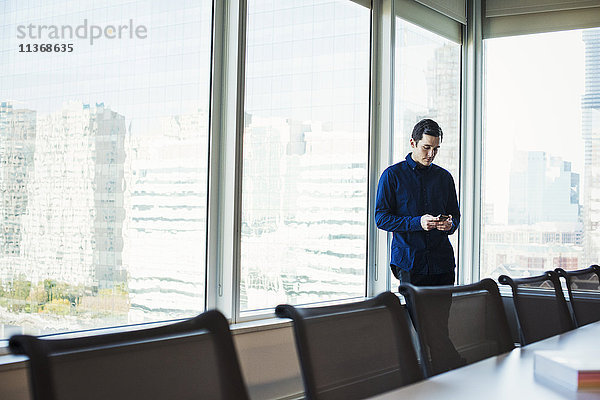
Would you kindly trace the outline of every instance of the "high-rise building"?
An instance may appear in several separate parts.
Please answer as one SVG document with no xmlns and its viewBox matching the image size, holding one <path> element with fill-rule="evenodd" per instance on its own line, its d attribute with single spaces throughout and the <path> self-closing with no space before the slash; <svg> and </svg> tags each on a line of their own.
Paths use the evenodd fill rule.
<svg viewBox="0 0 600 400">
<path fill-rule="evenodd" d="M 577 269 L 582 258 L 582 233 L 579 224 L 564 222 L 541 222 L 531 225 L 524 224 L 518 225 L 490 224 L 486 226 L 484 239 L 486 250 L 483 254 L 482 265 L 482 275 L 496 277 L 502 274 L 507 274 L 514 277 L 522 277 L 540 274 L 544 271 L 560 267 L 566 270 L 572 270 Z"/>
<path fill-rule="evenodd" d="M 598 262 L 600 255 L 600 61 L 600 28 L 583 31 L 583 40 L 585 44 L 585 90 L 582 100 L 582 133 L 585 149 L 583 210 L 584 232 L 584 242 L 585 266 Z"/>
<path fill-rule="evenodd" d="M 94 259 L 95 279 L 99 288 L 112 288 L 117 284 L 123 284 L 128 277 L 122 266 L 123 238 L 123 224 L 125 216 L 124 201 L 125 123 L 125 118 L 115 112 L 104 108 L 103 104 L 99 104 L 90 117 L 91 132 L 95 133 L 93 142 L 95 146 L 93 155 L 95 171 L 94 180 L 94 204 L 95 208 L 94 231 L 95 242 Z"/>
<path fill-rule="evenodd" d="M 244 181 L 243 191 L 246 204 L 242 229 L 247 240 L 242 244 L 243 278 L 240 297 L 243 308 L 254 309 L 264 307 L 265 300 L 274 299 L 280 302 L 309 302 L 331 297 L 335 293 L 345 293 L 349 296 L 355 296 L 363 276 L 365 253 L 364 243 L 365 231 L 365 199 L 367 163 L 355 142 L 348 139 L 348 132 L 333 130 L 331 124 L 319 122 L 302 122 L 287 118 L 261 117 L 248 114 L 246 118 L 244 171 L 254 178 Z M 265 238 L 269 246 L 269 255 L 259 244 L 258 238 Z M 271 264 L 266 273 L 263 266 L 266 262 Z M 306 260 L 299 264 L 298 259 Z"/>
<path fill-rule="evenodd" d="M 37 117 L 35 140 L 35 151 L 27 187 L 28 198 L 27 209 L 22 222 L 24 233 L 22 240 L 22 272 L 34 282 L 49 279 L 74 285 L 83 285 L 99 289 L 110 288 L 125 281 L 121 258 L 123 237 L 122 228 L 124 216 L 123 205 L 123 171 L 125 123 L 124 117 L 100 104 L 93 106 L 73 102 L 64 105 L 61 111 Z"/>
<path fill-rule="evenodd" d="M 515 151 L 511 165 L 509 186 L 508 225 L 494 223 L 487 202 L 483 214 L 485 224 L 482 238 L 485 244 L 485 250 L 482 254 L 481 275 L 495 277 L 502 274 L 518 277 L 538 274 L 546 270 L 560 267 L 569 270 L 577 269 L 582 258 L 583 229 L 580 216 L 579 193 L 580 178 L 578 174 L 572 171 L 570 162 L 541 151 Z"/>
<path fill-rule="evenodd" d="M 460 75 L 460 57 L 457 57 L 457 48 L 448 44 L 445 44 L 435 49 L 433 58 L 427 64 L 427 70 L 425 77 L 427 88 L 427 101 L 426 108 L 416 111 L 409 105 L 396 104 L 395 113 L 402 125 L 395 126 L 402 135 L 402 139 L 395 145 L 404 150 L 398 155 L 398 161 L 404 160 L 405 155 L 412 151 L 409 141 L 414 125 L 423 118 L 430 118 L 438 122 L 444 133 L 439 153 L 436 158 L 435 163 L 449 170 L 458 184 L 458 177 L 460 130 L 460 118 L 459 111 L 456 105 L 460 103 L 459 81 L 454 78 Z M 428 43 L 415 32 L 407 31 L 410 36 L 407 40 L 417 43 Z"/>
<path fill-rule="evenodd" d="M 144 135 L 136 135 L 129 131 L 126 142 L 127 154 L 125 170 L 126 174 L 126 209 L 123 264 L 128 273 L 129 321 L 139 322 L 157 318 L 181 318 L 198 313 L 203 308 L 204 294 L 204 268 L 205 262 L 207 187 L 208 165 L 203 155 L 208 153 L 208 116 L 206 111 L 200 111 L 157 118 L 153 129 L 143 130 Z"/>
<path fill-rule="evenodd" d="M 28 201 L 28 185 L 33 164 L 33 158 L 35 146 L 36 122 L 36 111 L 24 109 L 15 109 L 11 102 L 0 102 L 0 109 L 0 253 L 3 258 L 17 258 L 21 255 L 22 223 L 22 217 L 26 212 Z"/>
<path fill-rule="evenodd" d="M 514 153 L 511 167 L 509 189 L 508 220 L 509 224 L 524 224 L 531 225 L 542 222 L 562 222 L 577 223 L 579 219 L 579 174 L 571 172 L 571 163 L 563 160 L 559 157 L 548 156 L 544 151 L 519 151 Z"/>
<path fill-rule="evenodd" d="M 434 59 L 428 64 L 427 85 L 429 115 L 439 123 L 444 133 L 440 152 L 435 162 L 449 170 L 455 178 L 455 182 L 458 186 L 458 172 L 460 145 L 460 115 L 456 105 L 460 103 L 459 81 L 454 78 L 460 75 L 460 57 L 455 56 L 458 51 L 456 47 L 447 43 L 435 50 Z"/>
</svg>

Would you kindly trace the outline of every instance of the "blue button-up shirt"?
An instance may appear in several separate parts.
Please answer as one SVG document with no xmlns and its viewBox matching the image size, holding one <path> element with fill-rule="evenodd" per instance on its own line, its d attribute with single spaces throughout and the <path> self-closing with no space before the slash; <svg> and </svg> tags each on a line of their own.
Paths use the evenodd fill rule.
<svg viewBox="0 0 600 400">
<path fill-rule="evenodd" d="M 416 274 L 439 274 L 451 272 L 455 269 L 454 253 L 448 237 L 459 227 L 460 215 L 454 180 L 448 171 L 434 164 L 427 167 L 418 166 L 409 153 L 405 160 L 389 167 L 383 173 L 379 181 L 376 200 L 375 218 L 377 227 L 386 231 L 393 232 L 393 238 L 391 246 L 391 265 L 398 267 Z M 436 216 L 443 214 L 452 216 L 453 226 L 449 231 L 431 230 L 426 232 L 421 225 L 421 216 L 426 214 Z"/>
</svg>

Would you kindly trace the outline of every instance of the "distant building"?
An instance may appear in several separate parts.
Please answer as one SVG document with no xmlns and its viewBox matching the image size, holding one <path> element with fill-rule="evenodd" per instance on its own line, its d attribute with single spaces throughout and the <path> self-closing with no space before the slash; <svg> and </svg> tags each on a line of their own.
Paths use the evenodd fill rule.
<svg viewBox="0 0 600 400">
<path fill-rule="evenodd" d="M 548 156 L 544 151 L 516 151 L 511 164 L 509 187 L 508 224 L 495 224 L 492 218 L 493 211 L 486 203 L 482 217 L 485 222 L 482 226 L 482 243 L 481 276 L 489 276 L 496 278 L 501 274 L 508 274 L 515 277 L 531 276 L 558 267 L 568 270 L 580 268 L 583 261 L 583 226 L 580 216 L 579 194 L 580 176 L 571 170 L 571 163 L 559 157 Z"/>
<path fill-rule="evenodd" d="M 15 108 L 11 102 L 0 102 L 0 258 L 17 258 L 21 256 L 21 245 L 23 232 L 22 219 L 26 212 L 28 204 L 28 187 L 31 176 L 35 146 L 36 126 L 36 111 Z M 3 273 L 8 272 L 5 267 Z"/>
<path fill-rule="evenodd" d="M 512 277 L 521 277 L 539 274 L 545 271 L 560 267 L 566 270 L 573 270 L 581 267 L 583 244 L 583 235 L 581 223 L 566 223 L 546 222 L 533 225 L 486 225 L 482 238 L 485 248 L 483 254 L 481 275 L 496 278 L 501 274 L 509 273 Z"/>
<path fill-rule="evenodd" d="M 458 186 L 458 169 L 460 134 L 460 117 L 459 110 L 456 105 L 460 103 L 460 92 L 459 87 L 460 81 L 455 78 L 460 75 L 460 59 L 457 55 L 457 47 L 446 44 L 436 49 L 433 59 L 428 63 L 426 76 L 427 92 L 427 109 L 416 111 L 401 104 L 396 104 L 396 114 L 403 117 L 396 121 L 402 123 L 395 126 L 397 138 L 400 142 L 394 144 L 395 149 L 403 149 L 397 156 L 397 161 L 402 161 L 408 153 L 413 152 L 409 141 L 414 125 L 422 119 L 427 118 L 435 120 L 440 126 L 444 133 L 439 153 L 435 160 L 435 163 L 449 170 L 455 179 L 455 182 Z M 407 41 L 418 43 L 425 40 L 409 30 L 406 34 L 411 36 Z"/>
<path fill-rule="evenodd" d="M 579 219 L 579 174 L 571 172 L 571 163 L 563 160 L 558 157 L 550 157 L 543 151 L 531 151 L 527 152 L 519 151 L 514 153 L 514 157 L 511 166 L 509 189 L 508 224 L 526 224 L 531 225 L 542 222 L 558 222 L 577 223 Z"/>
<path fill-rule="evenodd" d="M 460 156 L 460 111 L 457 106 L 460 102 L 460 82 L 459 78 L 461 67 L 460 63 L 461 58 L 457 55 L 458 47 L 447 43 L 435 50 L 435 56 L 433 60 L 428 66 L 427 78 L 429 115 L 439 123 L 444 133 L 440 152 L 434 162 L 450 170 L 458 186 L 458 168 Z"/>
<path fill-rule="evenodd" d="M 367 161 L 362 148 L 349 139 L 350 132 L 332 130 L 330 124 L 317 122 L 307 123 L 284 118 L 247 116 L 244 146 L 244 211 L 242 217 L 242 272 L 241 303 L 243 309 L 264 308 L 269 301 L 290 302 L 303 302 L 322 301 L 342 293 L 348 296 L 359 296 L 364 278 L 366 217 Z"/>
<path fill-rule="evenodd" d="M 22 272 L 33 282 L 50 279 L 75 285 L 81 284 L 98 288 L 109 288 L 126 281 L 126 275 L 122 268 L 123 233 L 122 228 L 125 213 L 123 207 L 123 172 L 125 123 L 124 117 L 100 104 L 93 106 L 73 102 L 64 105 L 61 111 L 37 117 L 35 147 L 29 168 L 27 213 L 23 217 L 22 222 L 25 233 L 22 238 L 21 260 L 15 264 L 15 274 Z"/>
<path fill-rule="evenodd" d="M 482 218 L 483 225 L 486 225 L 494 223 L 494 203 L 489 202 L 485 202 L 482 206 L 481 218 Z"/>
<path fill-rule="evenodd" d="M 112 288 L 117 284 L 126 284 L 127 274 L 123 267 L 122 257 L 123 249 L 123 224 L 125 216 L 124 201 L 124 176 L 125 150 L 124 146 L 125 136 L 125 117 L 107 109 L 102 105 L 97 105 L 94 111 L 90 116 L 90 126 L 94 134 L 94 204 L 95 208 L 94 231 L 95 242 L 94 257 L 95 279 L 99 288 Z"/>
<path fill-rule="evenodd" d="M 127 155 L 125 168 L 126 174 L 125 208 L 127 212 L 125 219 L 124 255 L 123 264 L 128 273 L 128 289 L 130 305 L 128 314 L 129 322 L 142 322 L 148 320 L 181 318 L 196 314 L 204 308 L 205 278 L 205 263 L 208 160 L 208 113 L 200 110 L 188 114 L 158 117 L 152 120 L 153 124 L 149 129 L 134 128 L 143 134 L 133 134 L 130 126 L 126 142 Z"/>
<path fill-rule="evenodd" d="M 600 263 L 600 62 L 600 28 L 583 31 L 583 40 L 585 44 L 585 92 L 582 99 L 582 133 L 584 144 L 585 159 L 584 170 L 584 189 L 583 208 L 585 260 L 584 266 Z"/>
</svg>

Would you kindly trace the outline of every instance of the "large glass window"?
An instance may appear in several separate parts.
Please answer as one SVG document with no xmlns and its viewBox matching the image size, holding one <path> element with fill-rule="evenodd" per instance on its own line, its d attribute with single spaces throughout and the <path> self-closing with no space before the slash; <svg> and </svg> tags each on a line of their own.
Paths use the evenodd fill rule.
<svg viewBox="0 0 600 400">
<path fill-rule="evenodd" d="M 485 40 L 485 107 L 482 193 L 481 276 L 496 278 L 501 274 L 513 276 L 528 276 L 559 267 L 569 270 L 586 267 L 600 259 L 600 66 L 600 29 L 590 29 Z"/>
<path fill-rule="evenodd" d="M 436 157 L 435 163 L 447 169 L 453 176 L 458 187 L 460 139 L 460 94 L 461 72 L 461 46 L 443 37 L 397 17 L 396 22 L 395 52 L 394 119 L 393 157 L 395 162 L 402 161 L 411 150 L 409 142 L 414 125 L 423 118 L 429 118 L 437 121 L 444 133 L 439 153 Z"/>
<path fill-rule="evenodd" d="M 365 294 L 366 270 L 367 172 L 368 143 L 370 32 L 370 10 L 350 1 L 342 0 L 322 2 L 248 0 L 245 119 L 243 149 L 243 174 L 240 308 L 242 312 L 272 307 L 279 303 L 297 304 L 361 296 Z"/>
<path fill-rule="evenodd" d="M 434 163 L 448 170 L 454 178 L 457 194 L 459 186 L 460 124 L 461 45 L 397 17 L 396 22 L 395 45 L 394 108 L 394 122 L 393 155 L 394 162 L 402 161 L 411 150 L 410 142 L 413 126 L 422 119 L 427 118 L 435 120 L 443 130 L 443 139 Z M 456 257 L 458 250 L 458 234 L 454 233 L 450 238 Z"/>
<path fill-rule="evenodd" d="M 1 338 L 22 331 L 34 333 L 81 329 L 195 315 L 204 310 L 206 205 L 212 1 L 75 1 L 60 0 L 23 3 L 17 0 L 0 2 L 0 310 Z"/>
</svg>

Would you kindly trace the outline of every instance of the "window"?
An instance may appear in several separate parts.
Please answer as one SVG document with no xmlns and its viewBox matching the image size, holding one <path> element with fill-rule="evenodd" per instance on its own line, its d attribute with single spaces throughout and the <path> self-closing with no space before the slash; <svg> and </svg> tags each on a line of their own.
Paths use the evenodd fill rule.
<svg viewBox="0 0 600 400">
<path fill-rule="evenodd" d="M 445 134 L 437 163 L 451 172 L 458 186 L 460 127 L 461 23 L 414 0 L 394 3 L 393 12 L 403 12 L 389 38 L 371 34 L 373 17 L 387 21 L 385 6 L 371 10 L 364 1 L 342 0 L 245 0 L 241 3 L 206 0 L 165 2 L 154 0 L 108 1 L 104 3 L 55 1 L 21 3 L 14 0 L 0 3 L 0 299 L 1 339 L 15 333 L 40 333 L 87 329 L 188 317 L 217 306 L 235 322 L 268 314 L 277 303 L 302 304 L 348 300 L 381 290 L 390 280 L 368 275 L 369 198 L 370 176 L 383 162 L 400 161 L 408 152 L 411 127 L 421 118 L 435 118 Z M 381 71 L 372 70 L 372 41 L 384 60 L 389 52 L 395 34 L 394 87 L 372 100 L 370 83 L 381 80 Z M 390 111 L 389 91 L 394 96 L 393 144 L 383 143 L 370 128 L 380 126 L 381 108 Z M 539 240 L 555 243 L 559 238 L 540 236 Z M 556 260 L 572 263 L 570 256 L 561 254 Z M 572 242 L 582 237 L 575 235 L 559 239 Z M 372 248 L 380 258 L 385 251 Z"/>
<path fill-rule="evenodd" d="M 485 40 L 485 102 L 482 201 L 481 277 L 497 278 L 501 273 L 515 277 L 535 275 L 557 267 L 569 270 L 587 267 L 598 260 L 600 255 L 600 146 L 599 91 L 600 75 L 600 29 L 589 29 Z M 489 240 L 498 234 L 503 240 Z"/>
<path fill-rule="evenodd" d="M 415 124 L 423 118 L 429 118 L 438 122 L 443 132 L 443 139 L 434 163 L 450 171 L 454 179 L 458 194 L 459 181 L 460 117 L 461 46 L 461 45 L 397 17 L 396 22 L 394 96 L 394 127 L 393 150 L 394 162 L 402 161 L 411 150 L 409 141 Z M 457 259 L 458 243 L 458 234 L 454 233 L 450 238 Z"/>
<path fill-rule="evenodd" d="M 370 10 L 350 1 L 305 2 L 249 0 L 248 5 L 245 105 L 245 126 L 243 144 L 243 169 L 240 309 L 244 312 L 273 307 L 279 303 L 297 304 L 364 296 L 366 277 L 367 168 L 369 125 Z"/>
<path fill-rule="evenodd" d="M 72 330 L 191 316 L 204 310 L 209 89 L 210 83 L 212 5 L 211 1 L 183 2 L 174 7 L 170 2 L 73 2 L 59 1 L 30 3 L 27 7 L 16 1 L 3 2 L 0 30 L 0 128 L 0 322 L 29 333 Z M 6 338 L 15 332 L 7 325 L 3 331 Z"/>
</svg>

